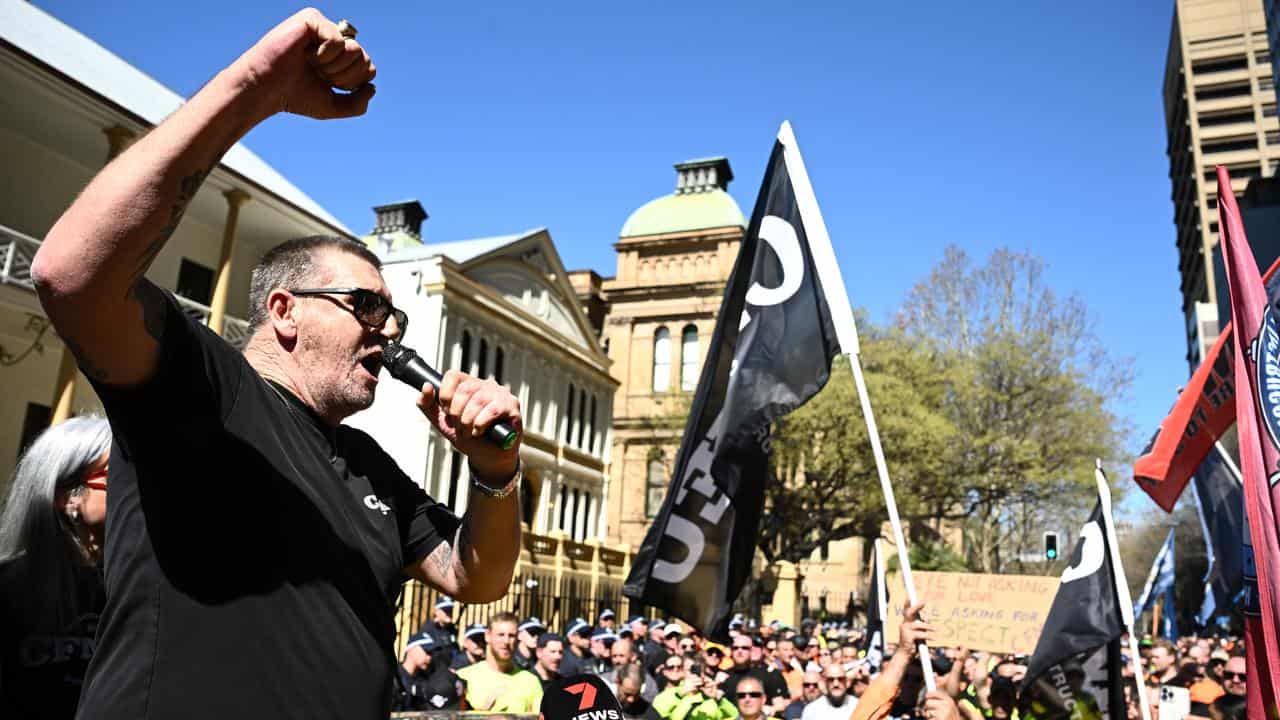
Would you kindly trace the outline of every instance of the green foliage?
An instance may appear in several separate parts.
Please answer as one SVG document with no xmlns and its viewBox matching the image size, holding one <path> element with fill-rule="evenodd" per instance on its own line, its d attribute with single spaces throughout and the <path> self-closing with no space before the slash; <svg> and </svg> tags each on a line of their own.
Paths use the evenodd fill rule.
<svg viewBox="0 0 1280 720">
<path fill-rule="evenodd" d="M 1126 365 L 1112 361 L 1093 333 L 1086 308 L 1077 297 L 1059 298 L 1042 283 L 1043 263 L 1031 256 L 999 249 L 982 267 L 973 267 L 962 251 L 949 247 L 942 262 L 912 290 L 891 327 L 875 327 L 864 317 L 859 319 L 862 364 L 900 514 L 905 521 L 948 521 L 963 524 L 968 562 L 917 539 L 922 563 L 941 569 L 971 569 L 986 572 L 1023 571 L 1016 555 L 1037 550 L 1042 529 L 1075 530 L 1069 524 L 1094 505 L 1094 458 L 1113 462 L 1123 457 L 1124 428 L 1109 408 L 1130 379 Z M 840 358 L 826 387 L 803 407 L 774 424 L 774 467 L 777 480 L 770 487 L 759 546 L 768 561 L 807 559 L 821 543 L 851 537 L 877 538 L 888 516 L 850 365 Z"/>
</svg>

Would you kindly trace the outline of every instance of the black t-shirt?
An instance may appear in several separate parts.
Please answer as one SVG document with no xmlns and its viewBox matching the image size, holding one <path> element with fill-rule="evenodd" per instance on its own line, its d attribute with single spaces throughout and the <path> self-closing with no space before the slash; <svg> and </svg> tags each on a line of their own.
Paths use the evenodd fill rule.
<svg viewBox="0 0 1280 720">
<path fill-rule="evenodd" d="M 264 380 L 239 353 L 207 328 L 191 321 L 170 296 L 157 371 L 148 382 L 129 389 L 95 383 L 113 430 L 105 562 L 107 601 L 101 620 L 97 652 L 89 669 L 79 717 L 87 719 L 306 717 L 353 719 L 386 717 L 392 699 L 394 612 L 405 566 L 420 560 L 457 528 L 458 518 L 426 495 L 366 433 L 344 426 L 331 430 L 291 393 Z"/>
<path fill-rule="evenodd" d="M 517 647 L 512 654 L 512 658 L 513 662 L 519 669 L 531 671 L 536 663 L 536 655 L 532 653 L 527 656 L 523 655 L 521 649 Z"/>
<path fill-rule="evenodd" d="M 564 676 L 571 676 L 588 672 L 590 671 L 589 658 L 580 657 L 571 649 L 566 647 L 562 657 L 560 669 L 560 674 Z"/>
<path fill-rule="evenodd" d="M 69 720 L 74 717 L 84 677 L 95 648 L 95 635 L 105 598 L 101 571 L 88 566 L 75 569 L 75 608 L 63 622 L 38 619 L 34 610 L 23 603 L 31 591 L 21 567 L 22 558 L 0 565 L 0 718 L 20 718 L 24 720 Z"/>
<path fill-rule="evenodd" d="M 432 711 L 457 709 L 464 694 L 466 683 L 447 667 L 433 663 L 424 674 L 409 675 L 401 665 L 397 667 L 400 683 L 400 687 L 395 709 L 399 711 Z"/>
</svg>

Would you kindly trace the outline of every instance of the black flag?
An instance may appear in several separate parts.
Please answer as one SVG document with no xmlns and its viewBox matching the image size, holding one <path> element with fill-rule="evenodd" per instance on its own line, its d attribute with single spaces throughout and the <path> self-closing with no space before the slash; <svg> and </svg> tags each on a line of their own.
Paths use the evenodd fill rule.
<svg viewBox="0 0 1280 720">
<path fill-rule="evenodd" d="M 1122 635 L 1124 628 L 1108 539 L 1107 518 L 1099 503 L 1083 527 L 1071 557 L 1071 564 L 1065 571 L 1023 680 L 1022 702 L 1032 706 L 1035 716 L 1041 719 L 1070 717 L 1077 702 L 1097 707 L 1098 699 L 1081 685 L 1086 674 L 1080 664 L 1097 650 L 1105 651 L 1108 644 Z M 1119 668 L 1108 662 L 1111 677 L 1118 683 Z"/>
<path fill-rule="evenodd" d="M 868 662 L 875 667 L 879 667 L 883 658 L 885 644 L 884 633 L 884 622 L 887 610 L 887 588 L 885 583 L 883 558 L 881 554 L 879 538 L 873 542 L 872 568 L 869 589 L 867 597 L 867 624 L 864 648 Z"/>
<path fill-rule="evenodd" d="M 821 221 L 788 125 L 784 126 L 772 153 L 752 217 L 727 285 L 666 498 L 640 548 L 623 590 L 628 597 L 673 613 L 712 637 L 725 638 L 732 605 L 750 573 L 766 487 L 770 478 L 769 423 L 799 406 L 825 385 L 839 345 L 819 275 L 839 274 Z M 816 267 L 814 253 L 823 249 L 824 267 Z M 843 282 L 830 283 L 843 299 Z M 817 250 L 810 242 L 828 243 Z M 790 149 L 780 140 L 791 139 Z"/>
</svg>

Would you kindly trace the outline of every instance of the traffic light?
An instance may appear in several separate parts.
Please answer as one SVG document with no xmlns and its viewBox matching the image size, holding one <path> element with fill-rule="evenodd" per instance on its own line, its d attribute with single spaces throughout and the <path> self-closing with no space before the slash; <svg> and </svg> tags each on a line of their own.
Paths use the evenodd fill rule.
<svg viewBox="0 0 1280 720">
<path fill-rule="evenodd" d="M 1058 533 L 1054 531 L 1047 531 L 1043 533 L 1044 554 L 1045 560 L 1052 561 L 1057 560 L 1059 555 L 1058 548 Z"/>
</svg>

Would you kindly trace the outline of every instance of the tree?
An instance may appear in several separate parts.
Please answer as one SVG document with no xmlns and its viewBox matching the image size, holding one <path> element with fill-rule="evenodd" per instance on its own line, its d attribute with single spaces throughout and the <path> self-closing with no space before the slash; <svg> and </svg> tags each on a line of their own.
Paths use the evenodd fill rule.
<svg viewBox="0 0 1280 720">
<path fill-rule="evenodd" d="M 799 563 L 827 542 L 853 537 L 879 538 L 887 513 L 861 409 L 847 359 L 837 358 L 827 385 L 803 407 L 775 422 L 772 443 L 775 480 L 766 488 L 766 510 L 758 545 L 769 566 L 780 559 Z M 937 409 L 947 388 L 946 376 L 938 373 L 927 356 L 910 345 L 900 333 L 873 328 L 864 318 L 860 323 L 865 375 L 893 483 L 907 490 L 898 497 L 903 516 L 927 517 L 959 500 L 947 468 L 947 445 L 953 441 L 954 427 Z"/>
<path fill-rule="evenodd" d="M 1174 587 L 1174 603 L 1179 627 L 1183 634 L 1188 634 L 1196 627 L 1195 616 L 1200 609 L 1204 596 L 1203 578 L 1208 566 L 1208 558 L 1201 528 L 1193 500 L 1185 493 L 1172 514 L 1152 507 L 1119 537 L 1120 553 L 1132 599 L 1137 601 L 1155 557 L 1165 540 L 1170 527 L 1174 527 L 1175 576 Z M 1151 630 L 1151 617 L 1149 613 L 1135 622 L 1140 633 L 1145 633 Z M 1166 606 L 1161 612 L 1171 612 Z"/>
<path fill-rule="evenodd" d="M 974 267 L 962 250 L 949 246 L 941 263 L 911 290 L 896 319 L 896 327 L 920 352 L 928 355 L 944 385 L 936 410 L 955 428 L 947 444 L 946 469 L 965 490 L 956 508 L 933 507 L 939 515 L 956 514 L 964 518 L 967 549 L 973 567 L 986 573 L 1020 569 L 1015 557 L 1034 548 L 1046 514 L 1076 516 L 1094 504 L 1094 460 L 1120 461 L 1125 430 L 1109 404 L 1126 389 L 1131 375 L 1126 364 L 1112 360 L 1094 333 L 1087 307 L 1077 296 L 1059 297 L 1043 283 L 1044 263 L 1032 255 L 997 249 L 981 267 Z"/>
</svg>

